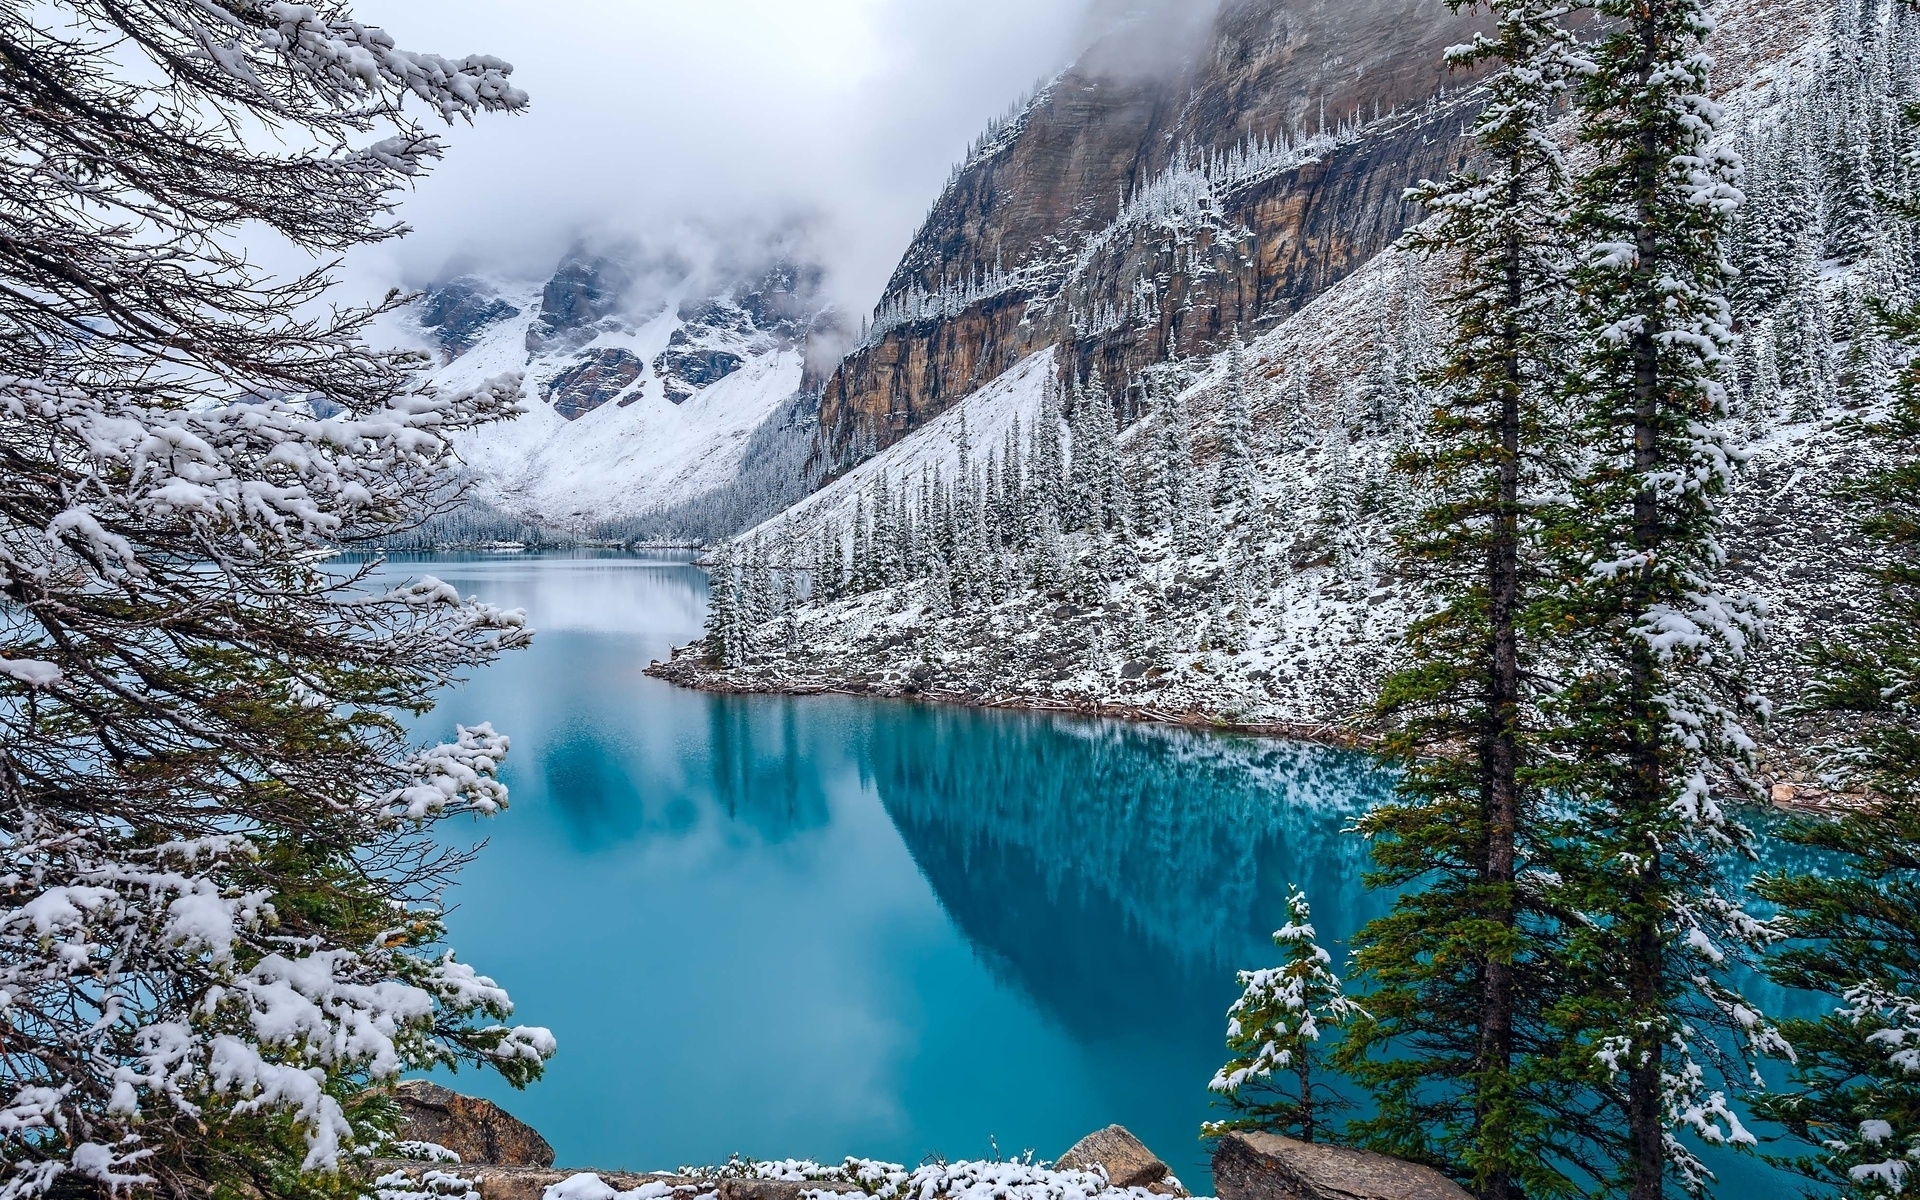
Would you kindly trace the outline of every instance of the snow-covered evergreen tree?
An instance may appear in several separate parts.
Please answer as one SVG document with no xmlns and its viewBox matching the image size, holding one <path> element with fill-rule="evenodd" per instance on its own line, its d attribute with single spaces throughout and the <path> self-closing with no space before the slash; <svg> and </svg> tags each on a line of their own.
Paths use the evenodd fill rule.
<svg viewBox="0 0 1920 1200">
<path fill-rule="evenodd" d="M 1551 1056 L 1547 1012 L 1561 989 L 1558 937 L 1548 901 L 1523 883 L 1541 852 L 1543 780 L 1553 765 L 1541 749 L 1543 559 L 1541 504 L 1563 488 L 1568 460 L 1552 421 L 1564 353 L 1558 312 L 1568 299 L 1570 183 L 1552 128 L 1578 69 L 1563 5 L 1545 0 L 1493 0 L 1494 29 L 1451 55 L 1456 65 L 1494 64 L 1472 166 L 1416 193 L 1439 220 L 1409 237 L 1411 249 L 1447 257 L 1456 284 L 1442 303 L 1454 319 L 1454 336 L 1432 381 L 1438 399 L 1419 449 L 1405 457 L 1409 476 L 1434 498 L 1399 538 L 1402 569 L 1429 580 L 1435 604 L 1407 635 L 1407 664 L 1384 684 L 1378 707 L 1392 729 L 1387 748 L 1404 773 L 1395 798 L 1362 819 L 1380 882 L 1400 890 L 1392 913 L 1366 926 L 1356 940 L 1356 960 L 1375 986 L 1341 1053 L 1341 1064 L 1373 1091 L 1378 1111 L 1351 1131 L 1369 1145 L 1443 1165 L 1483 1200 L 1568 1193 L 1591 1154 L 1582 1133 L 1583 1090 L 1541 1066 Z M 1337 497 L 1325 497 L 1322 528 L 1343 519 Z"/>
<path fill-rule="evenodd" d="M 1315 501 L 1315 535 L 1324 552 L 1337 564 L 1345 563 L 1353 549 L 1352 539 L 1358 511 L 1352 467 L 1350 438 L 1344 421 L 1336 419 L 1323 436 L 1321 466 Z"/>
<path fill-rule="evenodd" d="M 454 121 L 526 105 L 499 59 L 411 53 L 341 5 L 75 0 L 0 11 L 0 122 L 0 573 L 0 1190 L 0 1196 L 358 1196 L 366 1184 L 359 1155 L 381 1139 L 368 1093 L 407 1071 L 466 1061 L 526 1082 L 554 1049 L 546 1030 L 509 1026 L 507 993 L 445 950 L 439 880 L 458 864 L 428 831 L 443 816 L 497 813 L 507 797 L 495 774 L 508 740 L 480 725 L 441 745 L 412 745 L 402 724 L 466 671 L 529 639 L 522 615 L 462 598 L 441 580 L 379 585 L 371 567 L 321 565 L 339 547 L 376 547 L 424 517 L 459 477 L 451 437 L 515 411 L 517 377 L 456 394 L 419 385 L 420 355 L 369 348 L 369 326 L 401 299 L 367 309 L 332 304 L 328 271 L 274 279 L 234 246 L 253 222 L 323 260 L 404 232 L 392 215 L 402 193 L 446 148 L 413 113 Z"/>
<path fill-rule="evenodd" d="M 1285 954 L 1279 967 L 1242 971 L 1237 976 L 1243 993 L 1228 1011 L 1227 1047 L 1231 1056 L 1208 1085 L 1237 1115 L 1203 1126 L 1203 1136 L 1217 1137 L 1236 1130 L 1254 1129 L 1284 1134 L 1312 1142 L 1329 1129 L 1328 1116 L 1351 1106 L 1333 1089 L 1314 1078 L 1322 1057 L 1319 1044 L 1324 1032 L 1349 1020 L 1359 1009 L 1346 996 L 1328 953 L 1317 942 L 1306 895 L 1294 887 L 1288 897 L 1288 923 L 1273 934 L 1274 942 Z"/>
<path fill-rule="evenodd" d="M 737 589 L 732 544 L 724 541 L 715 550 L 708 565 L 709 595 L 704 631 L 703 647 L 709 660 L 724 666 L 737 665 Z"/>
<path fill-rule="evenodd" d="M 1874 197 L 1868 124 L 1859 110 L 1860 97 L 1848 105 L 1836 136 L 1828 147 L 1827 194 L 1824 216 L 1825 250 L 1828 257 L 1848 264 L 1857 261 L 1871 252 L 1876 242 L 1878 210 Z"/>
<path fill-rule="evenodd" d="M 1782 910 L 1795 942 L 1768 963 L 1777 982 L 1834 997 L 1836 1008 L 1822 1019 L 1786 1023 L 1798 1058 L 1790 1085 L 1763 1098 L 1761 1107 L 1809 1148 L 1798 1167 L 1849 1197 L 1890 1197 L 1906 1193 L 1920 1158 L 1920 449 L 1920 359 L 1910 359 L 1899 379 L 1890 412 L 1857 430 L 1872 448 L 1874 469 L 1847 489 L 1876 554 L 1865 590 L 1878 600 L 1878 618 L 1848 637 L 1823 639 L 1812 653 L 1815 681 L 1804 706 L 1848 717 L 1844 739 L 1832 749 L 1829 772 L 1868 791 L 1871 804 L 1836 820 L 1805 819 L 1784 830 L 1785 837 L 1845 866 L 1762 877 L 1757 890 Z M 1920 309 L 1888 309 L 1883 332 L 1909 349 L 1920 345 Z M 1893 214 L 1913 220 L 1920 212 L 1907 204 Z"/>
<path fill-rule="evenodd" d="M 1159 462 L 1158 483 L 1163 495 L 1174 546 L 1179 552 L 1190 554 L 1197 549 L 1201 502 L 1197 493 L 1189 417 L 1185 402 L 1176 383 L 1163 384 L 1158 453 Z"/>
<path fill-rule="evenodd" d="M 1550 735 L 1565 764 L 1551 785 L 1568 814 L 1541 869 L 1553 872 L 1555 905 L 1581 916 L 1567 925 L 1566 985 L 1577 998 L 1555 1006 L 1563 1071 L 1573 1079 L 1600 1070 L 1608 1084 L 1598 1092 L 1622 1136 L 1608 1151 L 1615 1187 L 1630 1200 L 1659 1200 L 1670 1182 L 1698 1192 L 1709 1170 L 1677 1132 L 1717 1145 L 1754 1143 L 1711 1077 L 1718 1029 L 1735 1059 L 1780 1048 L 1776 1034 L 1736 992 L 1728 971 L 1766 939 L 1766 927 L 1746 914 L 1727 890 L 1727 860 L 1751 835 L 1727 810 L 1722 781 L 1745 779 L 1753 744 L 1742 725 L 1749 694 L 1740 667 L 1761 626 L 1755 607 L 1719 587 L 1718 504 L 1734 466 L 1710 419 L 1725 411 L 1716 370 L 1730 339 L 1724 237 L 1738 202 L 1738 160 L 1717 133 L 1723 113 L 1709 95 L 1703 41 L 1712 27 L 1701 0 L 1603 0 L 1596 9 L 1607 23 L 1576 91 L 1581 137 L 1593 159 L 1578 183 L 1573 229 L 1580 243 L 1577 369 L 1570 386 L 1586 461 L 1551 532 L 1564 594 L 1557 599 L 1559 688 L 1547 706 L 1559 727 Z"/>
<path fill-rule="evenodd" d="M 1244 344 L 1237 331 L 1227 353 L 1225 391 L 1220 430 L 1218 482 L 1214 498 L 1216 505 L 1244 506 L 1252 503 L 1256 495 L 1256 465 L 1253 458 L 1251 413 Z"/>
</svg>

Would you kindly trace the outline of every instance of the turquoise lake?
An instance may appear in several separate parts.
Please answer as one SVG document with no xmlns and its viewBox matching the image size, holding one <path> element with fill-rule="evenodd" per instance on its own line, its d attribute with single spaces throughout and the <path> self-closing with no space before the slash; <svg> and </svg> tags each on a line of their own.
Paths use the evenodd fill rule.
<svg viewBox="0 0 1920 1200">
<path fill-rule="evenodd" d="M 1331 749 L 1092 720 L 835 698 L 719 697 L 677 690 L 643 675 L 650 661 L 698 635 L 705 604 L 705 574 L 675 558 L 497 555 L 395 560 L 387 572 L 437 575 L 472 596 L 528 610 L 537 639 L 448 695 L 422 732 L 486 720 L 510 736 L 511 811 L 470 831 L 491 841 L 451 892 L 453 945 L 515 995 L 520 1020 L 553 1028 L 561 1047 L 545 1078 L 523 1093 L 476 1074 L 448 1081 L 499 1101 L 547 1135 L 563 1164 L 652 1170 L 739 1154 L 836 1160 L 850 1154 L 901 1161 L 1034 1153 L 1051 1159 L 1086 1132 L 1117 1121 L 1133 1130 L 1197 1190 L 1211 1190 L 1199 1125 L 1212 1114 L 1205 1085 L 1219 1061 L 1236 968 L 1270 964 L 1289 884 L 1308 890 L 1323 943 L 1334 949 L 1387 902 L 1360 887 L 1364 851 L 1345 827 L 1391 785 L 1365 756 Z M 1724 1194 L 1793 1196 L 1790 1179 L 1720 1154 Z"/>
</svg>

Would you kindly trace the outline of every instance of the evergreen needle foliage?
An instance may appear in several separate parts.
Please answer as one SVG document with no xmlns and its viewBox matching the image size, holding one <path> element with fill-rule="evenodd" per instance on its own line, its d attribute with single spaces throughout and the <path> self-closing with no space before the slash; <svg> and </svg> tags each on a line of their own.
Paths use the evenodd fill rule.
<svg viewBox="0 0 1920 1200">
<path fill-rule="evenodd" d="M 1889 413 L 1860 430 L 1874 447 L 1880 467 L 1850 488 L 1868 544 L 1878 552 L 1870 580 L 1881 617 L 1849 640 L 1824 642 L 1814 651 L 1815 680 L 1806 706 L 1846 716 L 1852 729 L 1831 767 L 1869 790 L 1873 807 L 1832 820 L 1803 820 L 1781 832 L 1786 839 L 1840 860 L 1845 870 L 1765 876 L 1756 883 L 1760 895 L 1780 906 L 1795 942 L 1771 958 L 1768 971 L 1779 983 L 1833 995 L 1839 1005 L 1822 1019 L 1789 1022 L 1782 1028 L 1799 1055 L 1790 1086 L 1761 1098 L 1759 1108 L 1814 1150 L 1791 1165 L 1853 1197 L 1899 1195 L 1920 1158 L 1920 448 L 1920 359 L 1910 359 L 1898 379 Z M 1881 331 L 1893 342 L 1920 349 L 1920 309 L 1881 310 Z"/>
<path fill-rule="evenodd" d="M 1298 888 L 1292 888 L 1288 898 L 1289 922 L 1273 934 L 1274 943 L 1286 953 L 1283 965 L 1238 973 L 1243 995 L 1230 1007 L 1226 1047 L 1233 1056 L 1208 1084 L 1238 1115 L 1202 1126 L 1203 1137 L 1216 1137 L 1238 1130 L 1256 1129 L 1290 1135 L 1312 1143 L 1326 1129 L 1328 1116 L 1352 1105 L 1314 1075 L 1324 1028 L 1341 1025 L 1361 1011 L 1344 994 L 1340 980 L 1330 967 L 1331 956 L 1317 944 L 1308 899 Z"/>
<path fill-rule="evenodd" d="M 1558 331 L 1567 302 L 1569 184 L 1561 153 L 1550 132 L 1572 75 L 1565 6 L 1533 0 L 1495 0 L 1495 28 L 1451 55 L 1456 65 L 1498 64 L 1475 135 L 1481 151 L 1474 168 L 1411 193 L 1439 217 L 1409 239 L 1412 249 L 1455 259 L 1457 282 L 1446 303 L 1456 329 L 1434 382 L 1438 399 L 1421 449 L 1404 454 L 1400 467 L 1427 483 L 1434 500 L 1401 537 L 1401 559 L 1441 602 L 1408 633 L 1409 665 L 1386 681 L 1378 706 L 1393 725 L 1388 748 L 1404 769 L 1397 799 L 1362 820 L 1377 868 L 1369 882 L 1402 890 L 1393 912 L 1360 932 L 1355 957 L 1375 987 L 1340 1052 L 1339 1062 L 1374 1093 L 1379 1111 L 1349 1131 L 1368 1145 L 1444 1168 L 1485 1200 L 1575 1194 L 1574 1170 L 1592 1138 L 1591 1105 L 1550 1069 L 1553 1035 L 1543 1016 L 1562 985 L 1555 919 L 1526 867 L 1539 861 L 1542 574 L 1540 495 L 1566 476 L 1553 405 L 1565 364 Z"/>
<path fill-rule="evenodd" d="M 1728 791 L 1745 785 L 1752 746 L 1742 723 L 1752 709 L 1740 675 L 1746 651 L 1761 630 L 1755 605 L 1719 589 L 1718 505 L 1736 463 L 1718 434 L 1726 400 L 1715 375 L 1730 337 L 1724 241 L 1739 201 L 1737 158 L 1716 133 L 1723 115 L 1708 95 L 1705 41 L 1712 27 L 1701 0 L 1609 0 L 1597 6 L 1606 32 L 1589 50 L 1576 95 L 1580 132 L 1594 163 L 1576 183 L 1577 362 L 1569 384 L 1582 463 L 1547 532 L 1561 582 L 1552 604 L 1560 630 L 1553 652 L 1559 685 L 1547 704 L 1556 769 L 1540 781 L 1560 812 L 1543 861 L 1549 902 L 1565 914 L 1562 991 L 1548 1012 L 1563 1078 L 1588 1080 L 1608 1122 L 1605 1186 L 1634 1200 L 1659 1200 L 1670 1182 L 1697 1194 L 1712 1174 L 1680 1133 L 1710 1145 L 1753 1145 L 1714 1076 L 1746 1084 L 1752 1055 L 1787 1050 L 1733 986 L 1728 973 L 1773 936 L 1727 893 L 1728 861 L 1749 851 L 1750 834 L 1723 806 Z"/>
<path fill-rule="evenodd" d="M 522 615 L 464 600 L 439 580 L 375 590 L 365 569 L 322 564 L 341 545 L 375 545 L 408 527 L 457 476 L 449 435 L 514 411 L 518 379 L 440 395 L 416 385 L 420 356 L 369 350 L 360 335 L 385 308 L 327 308 L 325 270 L 287 281 L 264 275 L 234 244 L 242 225 L 265 228 L 314 254 L 396 237 L 395 194 L 443 149 L 402 103 L 449 121 L 526 105 L 502 61 L 409 53 L 332 2 L 315 6 L 249 0 L 0 0 L 0 596 L 0 1198 L 150 1192 L 176 1197 L 359 1194 L 355 1152 L 377 1143 L 392 1114 L 377 1088 L 403 1070 L 478 1061 L 524 1083 L 554 1049 L 546 1030 L 506 1025 L 508 995 L 444 949 L 439 892 L 458 861 L 426 835 L 438 817 L 498 812 L 507 798 L 495 775 L 508 741 L 483 725 L 442 746 L 412 746 L 400 721 L 467 669 L 529 639 Z"/>
</svg>

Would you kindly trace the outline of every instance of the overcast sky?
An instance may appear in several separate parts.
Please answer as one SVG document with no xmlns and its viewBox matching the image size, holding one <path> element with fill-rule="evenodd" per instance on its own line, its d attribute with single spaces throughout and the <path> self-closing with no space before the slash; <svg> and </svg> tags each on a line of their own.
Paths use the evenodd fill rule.
<svg viewBox="0 0 1920 1200">
<path fill-rule="evenodd" d="M 405 205 L 414 236 L 356 261 L 353 273 L 365 282 L 395 277 L 413 286 L 434 281 L 451 267 L 544 274 L 574 237 L 589 231 L 658 233 L 694 221 L 747 231 L 811 212 L 822 222 L 820 240 L 840 298 L 862 306 L 871 302 L 970 138 L 1037 80 L 1071 59 L 1087 0 L 358 0 L 356 16 L 389 29 L 403 47 L 449 54 L 490 52 L 515 64 L 515 81 L 533 95 L 532 111 L 517 117 L 490 117 L 455 132 L 448 160 Z"/>
</svg>

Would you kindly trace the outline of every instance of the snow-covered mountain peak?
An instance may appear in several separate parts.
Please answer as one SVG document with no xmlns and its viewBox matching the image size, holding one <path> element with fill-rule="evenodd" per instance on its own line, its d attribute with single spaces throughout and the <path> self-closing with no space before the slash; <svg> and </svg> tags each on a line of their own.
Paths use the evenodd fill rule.
<svg viewBox="0 0 1920 1200">
<path fill-rule="evenodd" d="M 813 264 L 779 256 L 720 278 L 669 258 L 574 253 L 541 283 L 463 274 L 427 291 L 405 318 L 411 333 L 443 359 L 432 377 L 442 386 L 463 387 L 508 371 L 524 373 L 526 413 L 511 423 L 471 434 L 461 447 L 483 498 L 528 517 L 575 526 L 628 517 L 693 500 L 734 482 L 749 436 L 802 390 L 809 336 L 823 319 L 822 271 Z"/>
</svg>

